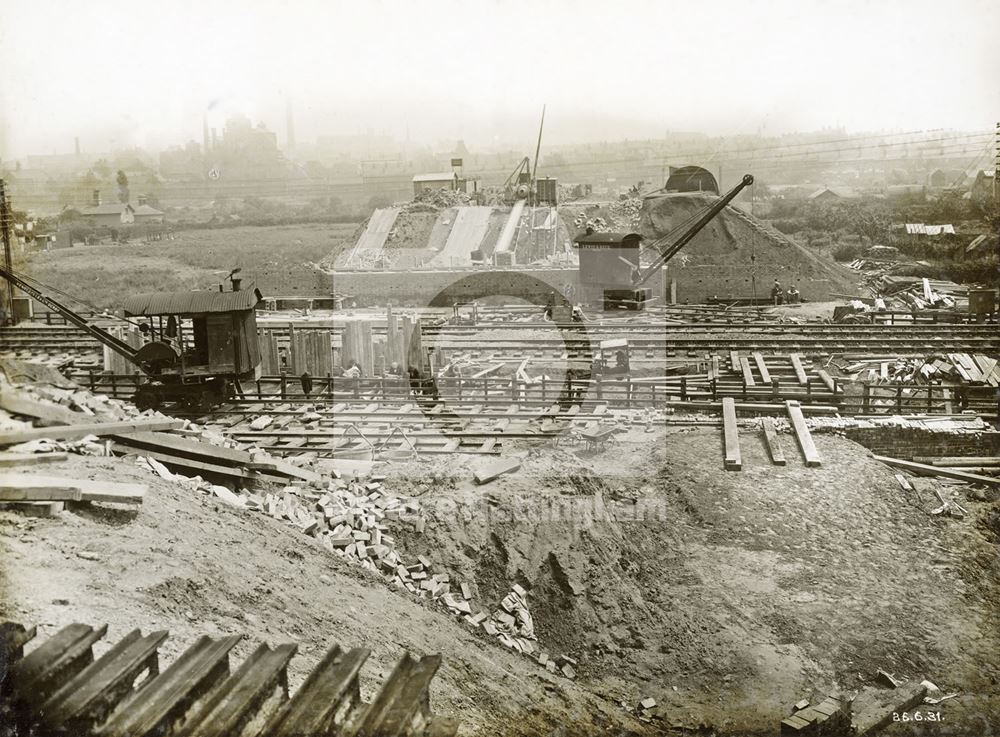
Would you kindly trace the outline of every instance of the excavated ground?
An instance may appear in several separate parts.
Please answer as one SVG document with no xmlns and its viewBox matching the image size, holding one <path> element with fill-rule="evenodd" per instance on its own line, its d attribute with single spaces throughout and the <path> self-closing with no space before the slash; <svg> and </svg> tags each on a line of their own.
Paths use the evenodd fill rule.
<svg viewBox="0 0 1000 737">
<path fill-rule="evenodd" d="M 148 483 L 151 491 L 138 513 L 95 506 L 52 520 L 30 520 L 0 512 L 0 554 L 3 562 L 2 617 L 40 625 L 43 636 L 72 621 L 109 622 L 109 641 L 134 628 L 168 628 L 167 661 L 200 634 L 246 632 L 239 656 L 261 640 L 302 642 L 291 676 L 294 687 L 332 641 L 373 648 L 372 660 L 363 672 L 365 696 L 386 677 L 401 651 L 443 653 L 444 665 L 431 690 L 434 710 L 462 717 L 464 734 L 551 734 L 572 723 L 571 734 L 637 733 L 772 734 L 792 703 L 818 692 L 853 691 L 871 681 L 880 668 L 900 676 L 930 680 L 962 696 L 939 706 L 946 720 L 939 728 L 980 730 L 987 716 L 1000 713 L 997 663 L 984 655 L 1000 651 L 1000 578 L 996 503 L 962 501 L 972 514 L 964 520 L 932 518 L 933 493 L 908 501 L 888 471 L 855 444 L 835 436 L 815 436 L 825 467 L 805 469 L 789 436 L 784 436 L 789 467 L 772 467 L 760 442 L 743 433 L 744 472 L 722 472 L 720 430 L 693 428 L 665 433 L 636 429 L 601 453 L 549 447 L 505 448 L 523 458 L 522 471 L 477 488 L 470 478 L 478 459 L 462 455 L 390 466 L 386 489 L 419 497 L 429 519 L 424 535 L 398 530 L 397 546 L 411 556 L 423 555 L 474 587 L 474 609 L 492 610 L 515 582 L 525 586 L 541 648 L 552 656 L 569 655 L 578 662 L 576 682 L 552 674 L 433 605 L 388 589 L 383 582 L 323 550 L 291 527 L 257 513 L 239 511 L 161 480 L 122 460 L 75 457 L 57 473 Z M 636 701 L 649 695 L 659 702 L 652 722 L 634 718 Z M 77 556 L 83 550 L 98 554 L 99 562 Z"/>
</svg>

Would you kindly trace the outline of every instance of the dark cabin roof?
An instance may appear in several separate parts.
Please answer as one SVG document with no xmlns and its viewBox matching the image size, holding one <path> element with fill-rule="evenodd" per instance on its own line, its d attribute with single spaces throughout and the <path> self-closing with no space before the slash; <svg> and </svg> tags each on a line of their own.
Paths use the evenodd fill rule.
<svg viewBox="0 0 1000 737">
<path fill-rule="evenodd" d="M 227 291 L 163 292 L 134 295 L 127 298 L 122 306 L 126 315 L 137 316 L 170 315 L 188 315 L 252 310 L 262 299 L 262 294 L 256 287 L 252 286 L 235 292 Z"/>
<path fill-rule="evenodd" d="M 589 234 L 583 234 L 575 238 L 575 243 L 579 246 L 609 246 L 628 247 L 637 246 L 638 242 L 642 240 L 642 236 L 637 233 L 605 232 L 594 232 Z"/>
</svg>

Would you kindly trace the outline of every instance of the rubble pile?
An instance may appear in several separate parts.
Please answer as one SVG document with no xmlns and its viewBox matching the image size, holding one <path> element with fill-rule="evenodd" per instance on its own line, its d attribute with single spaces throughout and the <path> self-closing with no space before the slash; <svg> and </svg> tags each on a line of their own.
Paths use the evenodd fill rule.
<svg viewBox="0 0 1000 737">
<path fill-rule="evenodd" d="M 418 212 L 435 212 L 452 207 L 476 205 L 475 199 L 463 192 L 442 188 L 435 190 L 424 190 L 417 194 L 412 201 L 408 202 L 402 206 L 401 213 Z"/>
<path fill-rule="evenodd" d="M 600 216 L 596 216 L 592 218 L 588 218 L 585 212 L 580 211 L 574 219 L 574 225 L 578 231 L 582 231 L 590 229 L 596 232 L 611 232 L 613 229 L 604 218 Z"/>
<path fill-rule="evenodd" d="M 951 310 L 967 306 L 967 288 L 952 282 L 891 275 L 883 272 L 876 272 L 866 278 L 866 284 L 873 296 L 882 298 L 889 309 L 915 310 L 942 309 Z"/>
<path fill-rule="evenodd" d="M 330 551 L 357 564 L 382 578 L 392 587 L 440 604 L 474 628 L 481 628 L 508 648 L 532 658 L 552 672 L 561 671 L 566 677 L 575 678 L 574 663 L 564 655 L 552 660 L 547 654 L 539 652 L 533 621 L 527 606 L 527 591 L 517 583 L 491 615 L 484 611 L 472 612 L 473 589 L 468 583 L 462 582 L 453 590 L 450 574 L 440 569 L 423 555 L 412 561 L 406 561 L 396 548 L 389 522 L 409 524 L 416 533 L 423 533 L 426 523 L 419 502 L 386 494 L 379 476 L 364 484 L 358 480 L 332 479 L 321 489 L 288 486 L 279 492 L 260 494 L 249 493 L 239 494 L 239 505 L 286 521 Z M 195 489 L 205 491 L 204 485 L 194 482 Z"/>
<path fill-rule="evenodd" d="M 616 231 L 629 232 L 637 230 L 639 226 L 642 207 L 642 200 L 636 196 L 611 203 L 608 208 L 612 225 Z"/>
<path fill-rule="evenodd" d="M 900 358 L 890 362 L 876 359 L 855 362 L 845 367 L 849 378 L 879 385 L 905 384 L 928 385 L 944 381 L 1000 387 L 1000 362 L 980 354 L 949 354 L 940 356 Z"/>
</svg>

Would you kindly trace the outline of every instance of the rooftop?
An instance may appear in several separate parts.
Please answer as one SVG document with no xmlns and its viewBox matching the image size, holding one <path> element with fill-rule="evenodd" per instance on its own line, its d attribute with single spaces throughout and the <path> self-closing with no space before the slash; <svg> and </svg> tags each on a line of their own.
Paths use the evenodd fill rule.
<svg viewBox="0 0 1000 737">
<path fill-rule="evenodd" d="M 415 175 L 412 180 L 414 182 L 437 181 L 450 181 L 457 178 L 457 174 L 453 172 L 442 172 L 438 173 L 428 173 Z"/>
<path fill-rule="evenodd" d="M 137 316 L 196 314 L 252 310 L 262 299 L 262 294 L 255 286 L 238 291 L 157 292 L 135 295 L 127 297 L 122 307 L 126 315 Z"/>
</svg>

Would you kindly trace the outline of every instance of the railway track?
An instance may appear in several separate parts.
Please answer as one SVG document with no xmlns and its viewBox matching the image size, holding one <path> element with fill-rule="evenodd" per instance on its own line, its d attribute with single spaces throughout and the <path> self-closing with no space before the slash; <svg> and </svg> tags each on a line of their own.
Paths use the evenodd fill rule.
<svg viewBox="0 0 1000 737">
<path fill-rule="evenodd" d="M 937 352 L 1000 353 L 1000 332 L 995 325 L 920 325 L 908 326 L 802 325 L 734 323 L 726 324 L 647 325 L 635 324 L 587 326 L 584 333 L 577 324 L 566 335 L 566 342 L 555 336 L 524 335 L 490 336 L 487 329 L 462 326 L 427 326 L 422 331 L 428 345 L 441 349 L 485 354 L 490 351 L 511 355 L 530 355 L 531 351 L 554 351 L 566 348 L 570 355 L 585 355 L 596 348 L 600 340 L 613 336 L 629 338 L 632 356 L 641 358 L 645 351 L 661 352 L 686 351 L 716 352 L 736 349 L 811 353 L 870 352 L 880 355 L 901 355 Z M 74 328 L 5 328 L 0 331 L 0 351 L 27 350 L 52 351 L 94 349 L 100 344 Z M 332 333 L 332 347 L 339 347 L 341 329 L 308 327 L 295 330 L 319 330 Z M 553 324 L 538 323 L 528 326 L 536 333 L 547 328 L 552 329 Z M 512 323 L 496 329 L 503 332 L 524 330 Z M 279 336 L 288 334 L 287 329 L 273 329 Z"/>
</svg>

